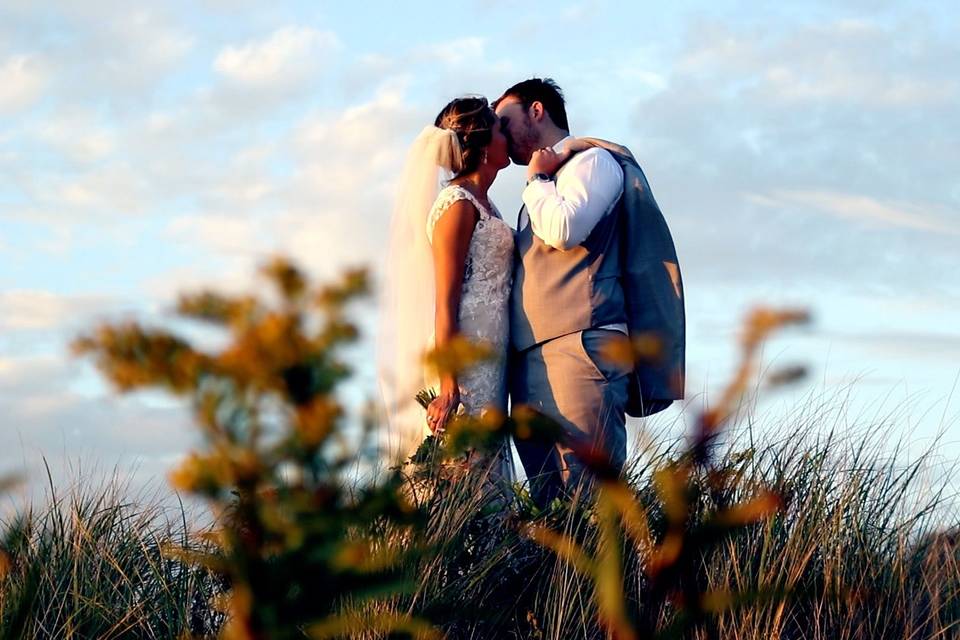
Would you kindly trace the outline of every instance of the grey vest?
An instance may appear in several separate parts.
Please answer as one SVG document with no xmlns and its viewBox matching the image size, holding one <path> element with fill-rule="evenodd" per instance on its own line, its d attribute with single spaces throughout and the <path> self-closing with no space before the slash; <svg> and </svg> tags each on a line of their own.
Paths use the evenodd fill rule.
<svg viewBox="0 0 960 640">
<path fill-rule="evenodd" d="M 658 412 L 684 396 L 685 376 L 685 310 L 682 280 L 676 251 L 669 228 L 653 196 L 643 171 L 627 148 L 596 138 L 579 138 L 611 153 L 624 171 L 624 191 L 610 213 L 604 217 L 583 244 L 566 252 L 552 249 L 533 234 L 529 224 L 517 234 L 514 286 L 511 298 L 511 327 L 513 348 L 522 350 L 539 343 L 574 331 L 626 321 L 631 338 L 638 340 L 653 338 L 659 346 L 659 356 L 638 361 L 628 386 L 627 414 L 643 416 Z"/>
<path fill-rule="evenodd" d="M 514 279 L 510 303 L 511 341 L 514 349 L 521 351 L 551 339 L 585 329 L 627 321 L 623 291 L 620 282 L 620 244 L 617 240 L 618 217 L 615 209 L 601 219 L 584 242 L 566 251 L 551 247 L 533 233 L 530 223 L 516 234 Z"/>
</svg>

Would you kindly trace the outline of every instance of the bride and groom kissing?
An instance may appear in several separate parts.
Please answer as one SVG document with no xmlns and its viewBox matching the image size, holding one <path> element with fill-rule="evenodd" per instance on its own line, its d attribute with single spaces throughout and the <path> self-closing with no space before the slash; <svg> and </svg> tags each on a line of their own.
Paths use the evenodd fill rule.
<svg viewBox="0 0 960 640">
<path fill-rule="evenodd" d="M 482 96 L 453 99 L 417 137 L 408 154 L 394 210 L 381 310 L 379 375 L 388 411 L 388 450 L 397 460 L 411 456 L 426 436 L 440 432 L 457 411 L 478 417 L 487 411 L 508 412 L 524 405 L 559 424 L 563 437 L 556 443 L 517 439 L 515 443 L 535 500 L 543 505 L 588 481 L 584 463 L 574 452 L 588 449 L 619 472 L 626 462 L 626 415 L 651 415 L 682 396 L 685 346 L 682 285 L 673 240 L 642 171 L 627 148 L 597 139 L 571 137 L 562 91 L 551 79 L 532 78 L 509 87 L 491 106 Z M 431 347 L 442 349 L 459 337 L 488 346 L 495 356 L 433 381 L 423 367 L 422 354 Z M 487 195 L 490 185 L 511 160 L 528 168 L 516 230 L 510 227 Z M 514 476 L 510 445 L 505 441 L 471 468 L 484 468 L 494 479 L 510 482 Z M 608 357 L 626 338 L 655 340 L 657 356 L 635 361 Z M 437 395 L 424 412 L 413 399 L 421 388 L 438 384 Z"/>
</svg>

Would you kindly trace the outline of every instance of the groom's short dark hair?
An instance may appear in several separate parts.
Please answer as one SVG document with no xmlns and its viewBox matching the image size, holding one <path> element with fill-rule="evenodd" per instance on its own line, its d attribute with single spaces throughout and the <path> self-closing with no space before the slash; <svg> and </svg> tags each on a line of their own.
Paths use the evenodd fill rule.
<svg viewBox="0 0 960 640">
<path fill-rule="evenodd" d="M 513 97 L 519 100 L 525 110 L 529 108 L 532 103 L 539 100 L 555 125 L 564 130 L 569 131 L 569 127 L 565 107 L 565 101 L 560 87 L 551 78 L 532 78 L 516 84 L 509 88 L 493 103 L 494 109 L 499 102 L 508 97 Z"/>
</svg>

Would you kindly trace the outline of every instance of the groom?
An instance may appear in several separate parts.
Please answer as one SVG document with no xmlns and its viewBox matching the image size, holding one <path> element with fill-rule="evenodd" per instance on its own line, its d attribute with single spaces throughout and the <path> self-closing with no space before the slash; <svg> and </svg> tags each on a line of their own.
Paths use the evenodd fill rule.
<svg viewBox="0 0 960 640">
<path fill-rule="evenodd" d="M 529 167 L 516 234 L 516 261 L 510 306 L 511 340 L 515 353 L 510 386 L 512 406 L 526 405 L 555 420 L 564 431 L 566 441 L 551 445 L 520 439 L 516 444 L 536 501 L 543 506 L 561 494 L 574 492 L 584 478 L 584 465 L 573 452 L 572 443 L 606 459 L 615 470 L 622 470 L 626 457 L 625 409 L 628 397 L 628 380 L 632 367 L 603 357 L 613 343 L 627 336 L 627 312 L 621 283 L 617 215 L 611 215 L 623 191 L 624 170 L 609 152 L 597 146 L 571 156 L 563 149 L 570 136 L 562 91 L 552 80 L 533 78 L 510 87 L 493 105 L 508 139 L 510 157 L 515 163 Z"/>
</svg>

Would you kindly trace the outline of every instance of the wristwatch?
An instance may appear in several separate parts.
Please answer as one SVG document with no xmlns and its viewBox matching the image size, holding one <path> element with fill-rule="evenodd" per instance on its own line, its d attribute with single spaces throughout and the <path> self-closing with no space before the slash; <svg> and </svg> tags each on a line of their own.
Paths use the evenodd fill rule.
<svg viewBox="0 0 960 640">
<path fill-rule="evenodd" d="M 527 180 L 526 184 L 529 185 L 531 182 L 536 181 L 548 182 L 552 180 L 551 176 L 545 173 L 539 172 L 534 174 Z"/>
</svg>

